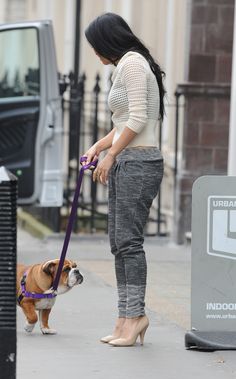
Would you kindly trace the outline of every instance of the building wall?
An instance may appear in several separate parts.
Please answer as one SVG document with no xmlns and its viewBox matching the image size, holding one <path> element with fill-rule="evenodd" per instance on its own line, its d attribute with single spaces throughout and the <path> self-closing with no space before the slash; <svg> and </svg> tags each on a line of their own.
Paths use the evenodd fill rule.
<svg viewBox="0 0 236 379">
<path fill-rule="evenodd" d="M 101 84 L 103 90 L 107 90 L 109 86 L 108 79 L 113 68 L 112 66 L 103 66 L 85 39 L 84 31 L 89 22 L 102 13 L 109 11 L 117 13 L 124 17 L 135 33 L 147 46 L 166 73 L 165 85 L 167 90 L 166 107 L 166 117 L 163 126 L 163 133 L 164 139 L 163 152 L 166 164 L 165 177 L 163 184 L 165 197 L 165 207 L 171 223 L 173 219 L 173 177 L 174 155 L 175 125 L 175 101 L 174 94 L 177 84 L 186 80 L 188 65 L 189 35 L 191 0 L 81 0 L 81 30 L 80 53 L 80 73 L 85 72 L 87 77 L 86 90 L 92 91 L 95 77 L 98 71 L 102 77 Z M 11 22 L 27 20 L 51 19 L 53 22 L 59 72 L 67 74 L 73 69 L 74 59 L 75 5 L 77 0 L 1 0 L 0 5 L 0 22 Z M 180 139 L 180 154 L 182 151 L 182 141 Z M 182 128 L 179 135 L 183 135 Z"/>
<path fill-rule="evenodd" d="M 1 0 L 0 5 L 0 23 L 10 23 L 29 20 L 35 20 L 48 19 L 52 20 L 54 28 L 54 33 L 57 55 L 58 68 L 61 73 L 69 73 L 73 68 L 74 34 L 74 26 L 75 22 L 74 18 L 75 12 L 75 0 Z"/>
<path fill-rule="evenodd" d="M 188 34 L 188 16 L 191 0 L 81 0 L 82 7 L 81 12 L 81 37 L 80 72 L 86 71 L 87 76 L 90 78 L 98 71 L 105 77 L 102 84 L 106 87 L 107 76 L 113 67 L 102 67 L 101 64 L 94 54 L 84 37 L 84 30 L 90 21 L 103 12 L 110 11 L 118 13 L 125 18 L 133 30 L 144 42 L 149 47 L 151 52 L 166 73 L 166 85 L 168 96 L 167 102 L 171 105 L 174 101 L 174 93 L 177 83 L 182 82 L 186 77 L 186 60 L 188 45 L 186 41 Z M 63 73 L 69 73 L 73 68 L 74 57 L 75 7 L 75 0 L 1 0 L 0 5 L 0 22 L 13 22 L 27 20 L 51 19 L 53 21 L 59 71 Z M 169 108 L 165 124 L 165 136 L 167 147 L 167 155 L 173 148 L 173 112 Z M 88 84 L 88 89 L 91 89 L 93 78 Z"/>
<path fill-rule="evenodd" d="M 227 174 L 228 144 L 230 97 L 230 91 L 232 56 L 234 0 L 192 0 L 188 80 L 190 90 L 196 87 L 210 90 L 211 95 L 192 96 L 185 96 L 185 116 L 182 146 L 182 159 L 177 181 L 177 191 L 175 215 L 176 219 L 176 239 L 179 243 L 183 242 L 185 233 L 191 229 L 191 192 L 193 181 L 201 175 L 218 175 Z"/>
</svg>

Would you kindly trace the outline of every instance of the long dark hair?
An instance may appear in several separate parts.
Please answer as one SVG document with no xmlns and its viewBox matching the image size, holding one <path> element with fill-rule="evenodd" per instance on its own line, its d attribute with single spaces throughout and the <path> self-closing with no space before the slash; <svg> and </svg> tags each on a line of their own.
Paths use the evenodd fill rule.
<svg viewBox="0 0 236 379">
<path fill-rule="evenodd" d="M 165 74 L 161 69 L 157 62 L 156 63 L 149 51 L 139 39 L 134 34 L 124 19 L 118 15 L 110 12 L 101 15 L 89 24 L 85 31 L 85 35 L 88 41 L 98 54 L 107 59 L 113 64 L 129 51 L 134 51 L 139 53 L 145 57 L 149 64 L 151 69 L 155 76 L 158 84 L 160 96 L 160 117 L 162 121 L 163 119 L 165 111 L 164 106 L 164 97 L 166 92 L 163 83 L 163 78 Z"/>
</svg>

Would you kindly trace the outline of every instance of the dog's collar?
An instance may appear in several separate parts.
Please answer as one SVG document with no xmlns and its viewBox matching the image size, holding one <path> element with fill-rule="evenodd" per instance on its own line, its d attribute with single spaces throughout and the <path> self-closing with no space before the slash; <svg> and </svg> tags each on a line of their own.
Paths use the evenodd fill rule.
<svg viewBox="0 0 236 379">
<path fill-rule="evenodd" d="M 21 280 L 21 293 L 18 298 L 17 300 L 19 304 L 21 304 L 20 303 L 24 297 L 35 299 L 44 299 L 46 298 L 51 299 L 57 296 L 57 291 L 54 291 L 53 288 L 51 293 L 38 293 L 26 291 L 26 280 L 28 273 L 26 270 Z"/>
</svg>

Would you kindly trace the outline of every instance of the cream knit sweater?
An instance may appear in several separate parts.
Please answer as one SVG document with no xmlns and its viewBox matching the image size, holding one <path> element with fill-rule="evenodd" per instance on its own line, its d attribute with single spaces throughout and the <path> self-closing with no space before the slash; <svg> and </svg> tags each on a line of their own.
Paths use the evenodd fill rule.
<svg viewBox="0 0 236 379">
<path fill-rule="evenodd" d="M 151 70 L 148 62 L 142 55 L 136 52 L 127 52 L 120 60 L 112 76 L 112 85 L 108 99 L 108 104 L 111 111 L 113 113 L 112 118 L 116 131 L 113 139 L 113 143 L 118 139 L 125 127 L 129 128 L 137 134 L 127 147 L 144 146 L 157 146 L 158 141 L 157 130 L 157 121 L 159 117 L 159 103 L 160 101 L 158 85 L 155 76 Z"/>
</svg>

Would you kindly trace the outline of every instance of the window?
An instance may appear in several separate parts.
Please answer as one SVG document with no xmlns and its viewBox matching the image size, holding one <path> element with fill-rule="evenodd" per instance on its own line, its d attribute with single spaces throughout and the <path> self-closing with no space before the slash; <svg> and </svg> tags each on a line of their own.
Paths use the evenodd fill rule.
<svg viewBox="0 0 236 379">
<path fill-rule="evenodd" d="M 0 47 L 1 45 L 0 54 L 0 98 L 35 96 L 39 96 L 40 89 L 39 60 L 37 34 L 37 30 L 34 28 L 21 29 L 5 30 L 0 32 Z"/>
</svg>

